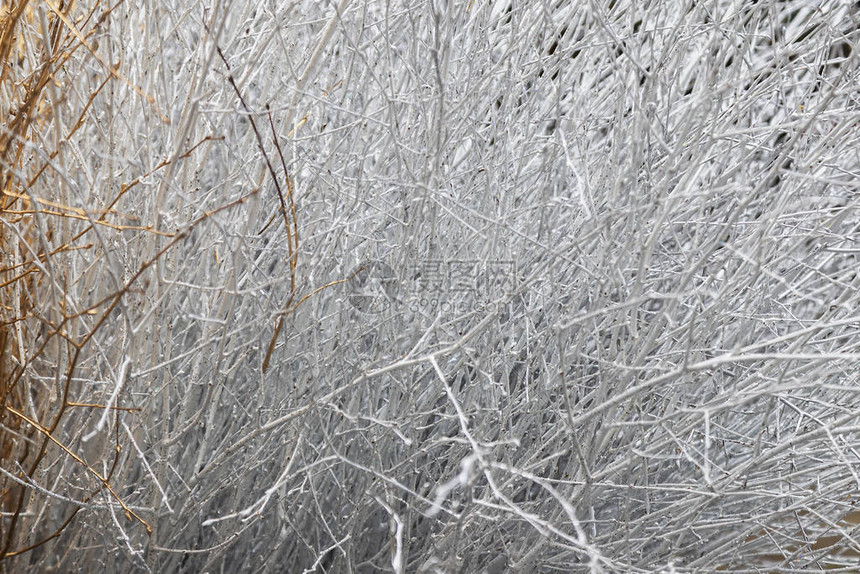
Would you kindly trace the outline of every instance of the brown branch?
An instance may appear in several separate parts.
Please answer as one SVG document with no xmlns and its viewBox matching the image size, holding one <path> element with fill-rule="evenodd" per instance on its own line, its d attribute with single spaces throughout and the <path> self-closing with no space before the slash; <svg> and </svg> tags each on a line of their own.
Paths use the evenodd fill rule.
<svg viewBox="0 0 860 574">
<path fill-rule="evenodd" d="M 90 473 L 110 492 L 124 510 L 126 517 L 130 520 L 134 518 L 144 526 L 148 534 L 151 535 L 152 529 L 150 525 L 125 504 L 121 497 L 116 493 L 106 477 L 103 477 L 98 471 L 87 464 L 84 460 L 65 445 L 53 436 L 51 431 L 26 415 L 13 407 L 6 405 L 5 409 L 29 424 L 48 439 L 85 468 Z"/>
</svg>

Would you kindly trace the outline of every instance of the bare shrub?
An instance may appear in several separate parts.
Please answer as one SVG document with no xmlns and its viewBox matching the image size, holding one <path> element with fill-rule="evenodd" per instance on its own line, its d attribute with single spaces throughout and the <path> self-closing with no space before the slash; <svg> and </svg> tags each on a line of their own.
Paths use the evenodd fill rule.
<svg viewBox="0 0 860 574">
<path fill-rule="evenodd" d="M 858 267 L 858 10 L 849 2 L 503 2 L 130 2 L 13 0 L 4 4 L 0 29 L 0 350 L 1 564 L 5 571 L 573 572 L 814 571 L 854 568 L 858 559 Z"/>
</svg>

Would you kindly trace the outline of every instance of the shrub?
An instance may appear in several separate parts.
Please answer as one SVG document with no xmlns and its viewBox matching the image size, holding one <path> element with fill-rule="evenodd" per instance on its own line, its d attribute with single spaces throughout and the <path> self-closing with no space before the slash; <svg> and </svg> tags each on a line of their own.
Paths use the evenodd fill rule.
<svg viewBox="0 0 860 574">
<path fill-rule="evenodd" d="M 164 2 L 152 4 L 15 0 L 4 5 L 0 30 L 0 392 L 0 562 L 7 571 L 573 572 L 850 569 L 857 562 L 858 342 L 858 11 L 846 2 L 539 2 Z"/>
</svg>

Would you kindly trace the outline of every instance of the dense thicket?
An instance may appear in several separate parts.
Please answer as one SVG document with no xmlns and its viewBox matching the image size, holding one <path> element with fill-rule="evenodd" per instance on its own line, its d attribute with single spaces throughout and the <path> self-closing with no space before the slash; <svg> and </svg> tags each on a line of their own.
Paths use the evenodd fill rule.
<svg viewBox="0 0 860 574">
<path fill-rule="evenodd" d="M 330 2 L 12 0 L 3 3 L 0 27 L 0 568 L 7 572 L 641 572 L 851 570 L 860 558 L 858 492 L 860 175 L 859 10 L 852 2 L 689 0 Z"/>
</svg>

